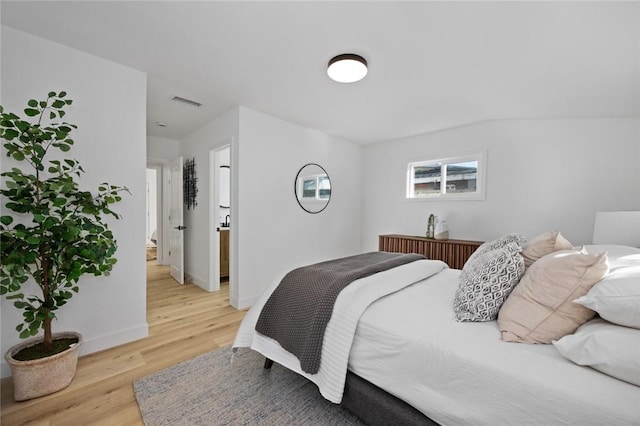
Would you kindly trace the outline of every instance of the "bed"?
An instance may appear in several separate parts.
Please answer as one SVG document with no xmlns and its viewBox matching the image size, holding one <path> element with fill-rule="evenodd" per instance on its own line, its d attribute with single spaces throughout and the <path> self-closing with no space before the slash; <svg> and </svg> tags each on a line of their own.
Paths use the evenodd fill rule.
<svg viewBox="0 0 640 426">
<path fill-rule="evenodd" d="M 627 371 L 617 372 L 608 367 L 579 365 L 562 354 L 557 344 L 527 344 L 502 341 L 497 321 L 456 321 L 452 307 L 463 271 L 448 268 L 442 261 L 419 260 L 353 282 L 340 293 L 325 334 L 320 371 L 315 374 L 304 373 L 296 357 L 283 349 L 277 341 L 254 331 L 262 307 L 278 284 L 273 285 L 249 311 L 241 323 L 233 348 L 250 348 L 315 382 L 323 396 L 334 403 L 342 403 L 369 423 L 388 424 L 391 418 L 395 424 L 495 425 L 529 424 L 640 425 L 640 381 L 636 384 L 615 377 L 627 378 Z M 609 252 L 607 279 L 624 271 L 640 284 L 640 249 L 617 246 L 586 246 L 588 253 Z M 613 351 L 625 354 L 627 364 L 640 357 L 640 329 L 614 324 L 626 333 L 635 333 L 635 341 L 624 335 L 624 344 Z M 596 318 L 584 324 L 597 327 L 604 319 Z M 633 303 L 637 303 L 640 294 L 636 293 Z"/>
</svg>

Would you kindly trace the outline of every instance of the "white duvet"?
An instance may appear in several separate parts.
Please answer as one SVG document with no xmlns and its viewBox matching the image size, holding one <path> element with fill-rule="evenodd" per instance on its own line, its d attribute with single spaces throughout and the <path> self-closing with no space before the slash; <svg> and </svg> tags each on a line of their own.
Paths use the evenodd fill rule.
<svg viewBox="0 0 640 426">
<path fill-rule="evenodd" d="M 640 387 L 607 376 L 590 368 L 576 365 L 563 357 L 553 345 L 534 345 L 502 342 L 495 322 L 455 322 L 452 305 L 460 274 L 459 270 L 447 269 L 437 275 L 372 304 L 361 317 L 349 360 L 349 370 L 414 406 L 430 418 L 443 425 L 592 425 L 596 426 L 640 425 Z"/>
<path fill-rule="evenodd" d="M 430 260 L 420 260 L 355 281 L 340 292 L 335 304 L 331 318 L 325 330 L 320 368 L 317 374 L 308 374 L 301 370 L 299 360 L 295 356 L 282 348 L 278 342 L 255 331 L 255 325 L 262 308 L 277 285 L 277 283 L 267 290 L 246 314 L 240 326 L 233 345 L 234 350 L 241 347 L 249 347 L 276 362 L 306 377 L 317 385 L 322 395 L 331 402 L 340 404 L 343 394 L 350 349 L 360 317 L 370 304 L 379 299 L 438 273 L 448 267 L 443 262 Z"/>
<path fill-rule="evenodd" d="M 640 425 L 640 387 L 609 377 L 590 368 L 576 365 L 566 359 L 551 345 L 532 345 L 502 342 L 495 322 L 455 322 L 452 305 L 460 271 L 449 269 L 438 261 L 419 261 L 357 281 L 340 294 L 325 336 L 320 371 L 315 376 L 302 372 L 297 358 L 282 349 L 277 342 L 254 331 L 260 309 L 272 291 L 268 291 L 245 316 L 234 342 L 233 347 L 250 347 L 286 367 L 308 378 L 316 384 L 325 398 L 336 403 L 341 402 L 348 361 L 348 369 L 381 388 L 407 402 L 438 423 L 445 425 Z M 345 308 L 350 302 L 355 304 L 353 308 Z"/>
</svg>

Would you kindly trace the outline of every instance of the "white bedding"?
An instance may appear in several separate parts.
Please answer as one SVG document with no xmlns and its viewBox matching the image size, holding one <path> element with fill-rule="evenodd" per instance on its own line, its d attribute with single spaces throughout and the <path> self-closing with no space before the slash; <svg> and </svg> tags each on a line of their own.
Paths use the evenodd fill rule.
<svg viewBox="0 0 640 426">
<path fill-rule="evenodd" d="M 430 418 L 443 425 L 640 425 L 640 388 L 607 376 L 590 368 L 576 365 L 566 359 L 551 345 L 532 345 L 502 342 L 495 322 L 455 322 L 452 304 L 461 271 L 449 269 L 438 261 L 419 261 L 357 281 L 341 292 L 325 335 L 320 372 L 314 376 L 302 372 L 297 358 L 280 347 L 277 342 L 254 331 L 261 307 L 277 284 L 267 291 L 246 315 L 237 334 L 233 347 L 250 347 L 278 363 L 308 378 L 316 384 L 325 398 L 336 403 L 341 401 L 347 367 L 356 374 L 414 406 Z M 356 303 L 352 308 L 345 308 L 349 303 Z M 380 298 L 387 291 L 393 293 Z"/>
<path fill-rule="evenodd" d="M 255 326 L 261 310 L 278 283 L 274 283 L 260 298 L 246 314 L 240 326 L 233 345 L 234 350 L 240 347 L 249 347 L 274 361 L 306 377 L 317 385 L 322 395 L 331 402 L 340 403 L 343 395 L 349 353 L 359 318 L 371 303 L 386 295 L 390 294 L 437 273 L 448 267 L 444 262 L 430 260 L 419 260 L 353 282 L 341 291 L 335 303 L 332 316 L 326 328 L 323 344 L 321 365 L 317 374 L 309 374 L 302 371 L 299 361 L 295 356 L 282 348 L 278 342 L 255 331 Z"/>
<path fill-rule="evenodd" d="M 452 305 L 460 271 L 447 269 L 437 275 L 375 302 L 361 317 L 349 360 L 349 370 L 413 405 L 433 420 L 443 425 L 640 425 L 640 387 L 614 379 L 587 367 L 577 366 L 566 359 L 551 345 L 532 345 L 502 342 L 495 321 L 476 323 L 455 321 Z"/>
</svg>

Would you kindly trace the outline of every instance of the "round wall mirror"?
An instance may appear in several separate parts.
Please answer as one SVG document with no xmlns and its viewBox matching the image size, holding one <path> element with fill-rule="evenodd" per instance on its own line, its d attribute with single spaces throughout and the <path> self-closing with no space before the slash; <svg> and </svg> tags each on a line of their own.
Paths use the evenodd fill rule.
<svg viewBox="0 0 640 426">
<path fill-rule="evenodd" d="M 329 202 L 331 197 L 331 183 L 328 175 L 322 167 L 314 163 L 305 164 L 299 171 L 294 182 L 294 189 L 297 201 L 302 208 L 309 213 L 315 214 L 319 213 L 325 209 Z"/>
</svg>

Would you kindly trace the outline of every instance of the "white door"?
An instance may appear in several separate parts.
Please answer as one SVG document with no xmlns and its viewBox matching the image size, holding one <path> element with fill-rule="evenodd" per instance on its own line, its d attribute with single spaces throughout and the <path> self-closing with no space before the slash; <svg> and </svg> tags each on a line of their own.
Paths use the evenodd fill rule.
<svg viewBox="0 0 640 426">
<path fill-rule="evenodd" d="M 183 158 L 180 157 L 170 163 L 170 175 L 169 226 L 170 230 L 169 241 L 169 252 L 171 271 L 171 276 L 180 284 L 184 284 L 184 246 L 183 205 Z"/>
</svg>

